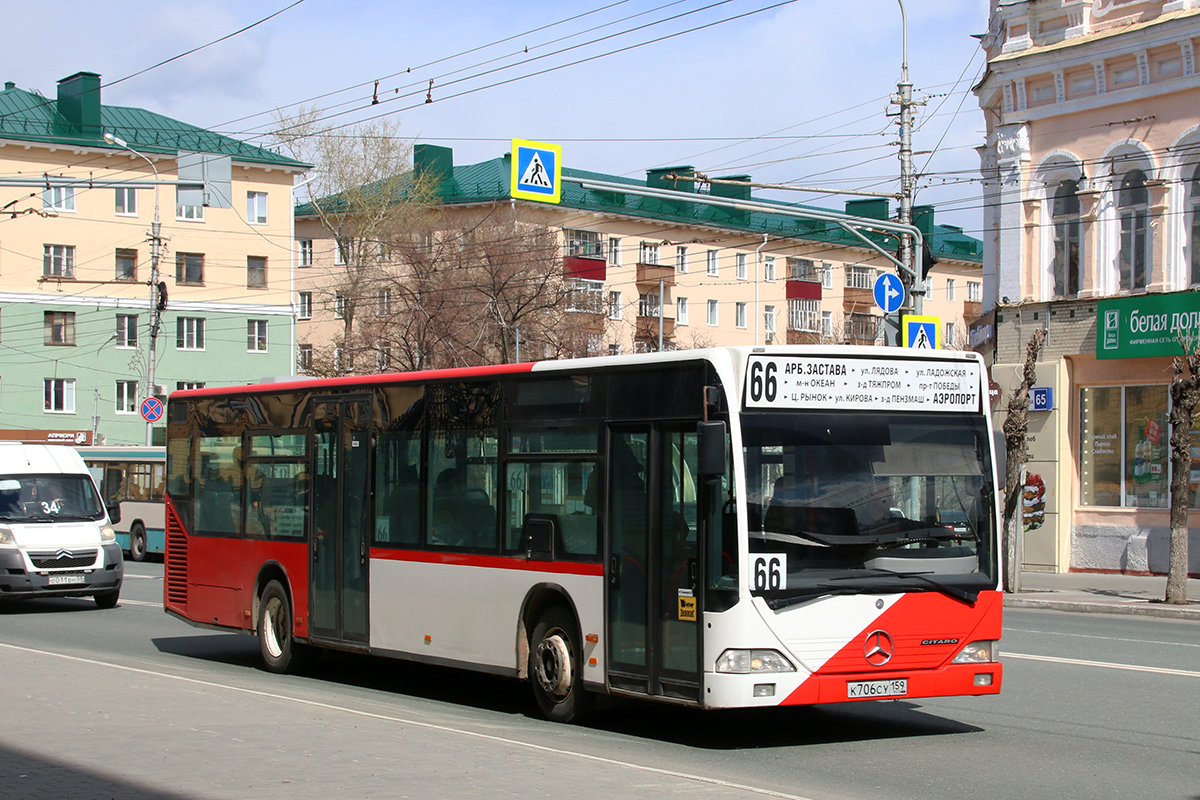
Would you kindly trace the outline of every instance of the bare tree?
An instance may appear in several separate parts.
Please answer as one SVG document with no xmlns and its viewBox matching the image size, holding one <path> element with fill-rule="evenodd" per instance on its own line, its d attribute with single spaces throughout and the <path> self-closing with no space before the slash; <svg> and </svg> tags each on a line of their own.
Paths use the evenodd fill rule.
<svg viewBox="0 0 1200 800">
<path fill-rule="evenodd" d="M 1021 497 L 1021 472 L 1028 459 L 1028 422 L 1029 392 L 1036 379 L 1036 363 L 1047 335 L 1046 328 L 1039 328 L 1033 333 L 1027 345 L 1021 382 L 1009 401 L 1007 414 L 1003 427 L 1006 449 L 1005 500 L 1003 519 L 1004 563 L 1005 591 L 1020 592 L 1020 552 L 1019 541 L 1022 531 L 1022 519 L 1019 509 Z"/>
<path fill-rule="evenodd" d="M 1174 359 L 1174 377 L 1170 386 L 1171 404 L 1169 419 L 1171 425 L 1170 444 L 1172 474 L 1170 492 L 1170 533 L 1168 577 L 1164 601 L 1173 604 L 1185 604 L 1188 572 L 1188 552 L 1190 491 L 1192 456 L 1192 430 L 1195 410 L 1200 398 L 1200 338 L 1193 336 L 1181 342 L 1185 355 Z"/>
</svg>

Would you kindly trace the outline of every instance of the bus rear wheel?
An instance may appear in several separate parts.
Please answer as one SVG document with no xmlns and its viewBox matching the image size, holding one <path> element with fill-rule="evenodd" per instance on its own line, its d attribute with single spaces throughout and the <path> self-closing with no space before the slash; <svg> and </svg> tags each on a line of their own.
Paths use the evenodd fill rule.
<svg viewBox="0 0 1200 800">
<path fill-rule="evenodd" d="M 136 523 L 130 528 L 129 554 L 132 561 L 137 562 L 141 562 L 145 559 L 147 551 L 147 539 L 145 529 L 140 523 Z"/>
<path fill-rule="evenodd" d="M 551 721 L 567 723 L 580 721 L 592 707 L 593 697 L 583 688 L 581 652 L 572 616 L 562 607 L 552 607 L 544 613 L 533 630 L 530 645 L 528 673 L 536 701 L 542 714 Z"/>
<path fill-rule="evenodd" d="M 281 584 L 273 579 L 266 585 L 260 600 L 257 630 L 263 662 L 268 671 L 279 673 L 295 672 L 302 667 L 305 648 L 293 640 L 293 617 L 289 599 Z"/>
</svg>

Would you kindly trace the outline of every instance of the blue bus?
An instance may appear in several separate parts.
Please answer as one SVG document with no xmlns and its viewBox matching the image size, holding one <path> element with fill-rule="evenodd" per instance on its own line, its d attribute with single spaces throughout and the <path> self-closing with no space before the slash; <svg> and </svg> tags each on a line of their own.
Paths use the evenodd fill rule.
<svg viewBox="0 0 1200 800">
<path fill-rule="evenodd" d="M 117 541 L 132 561 L 142 561 L 148 553 L 162 554 L 165 550 L 165 513 L 164 498 L 165 476 L 165 447 L 141 446 L 81 446 L 76 448 L 84 460 L 99 489 L 106 504 L 119 503 L 121 514 L 120 522 L 114 526 Z"/>
</svg>

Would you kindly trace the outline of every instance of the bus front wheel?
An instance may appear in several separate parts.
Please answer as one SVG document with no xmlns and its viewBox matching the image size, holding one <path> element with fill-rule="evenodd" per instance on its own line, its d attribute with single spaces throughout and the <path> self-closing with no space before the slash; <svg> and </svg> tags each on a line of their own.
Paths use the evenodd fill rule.
<svg viewBox="0 0 1200 800">
<path fill-rule="evenodd" d="M 581 664 L 581 653 L 572 616 L 561 607 L 552 607 L 544 613 L 533 630 L 530 646 L 528 672 L 536 701 L 542 714 L 551 721 L 568 723 L 582 719 L 591 708 L 592 698 L 583 687 Z"/>
<path fill-rule="evenodd" d="M 130 530 L 129 551 L 130 559 L 135 562 L 141 562 L 145 559 L 147 551 L 147 539 L 145 529 L 140 523 L 135 523 Z"/>
<path fill-rule="evenodd" d="M 303 646 L 294 642 L 292 633 L 293 627 L 293 617 L 289 599 L 281 584 L 273 579 L 266 586 L 260 600 L 257 631 L 260 643 L 260 649 L 265 668 L 269 671 L 277 673 L 296 672 L 302 665 Z"/>
</svg>

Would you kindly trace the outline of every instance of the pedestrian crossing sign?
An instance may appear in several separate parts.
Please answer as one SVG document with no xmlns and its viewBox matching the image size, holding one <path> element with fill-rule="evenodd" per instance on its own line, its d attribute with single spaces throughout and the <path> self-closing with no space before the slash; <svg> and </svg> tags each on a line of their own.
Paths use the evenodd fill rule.
<svg viewBox="0 0 1200 800">
<path fill-rule="evenodd" d="M 552 144 L 516 139 L 512 141 L 510 194 L 512 198 L 554 203 L 560 202 L 561 194 L 561 146 Z"/>
<path fill-rule="evenodd" d="M 939 349 L 939 338 L 940 318 L 935 316 L 904 315 L 902 319 L 903 346 L 914 349 Z"/>
</svg>

